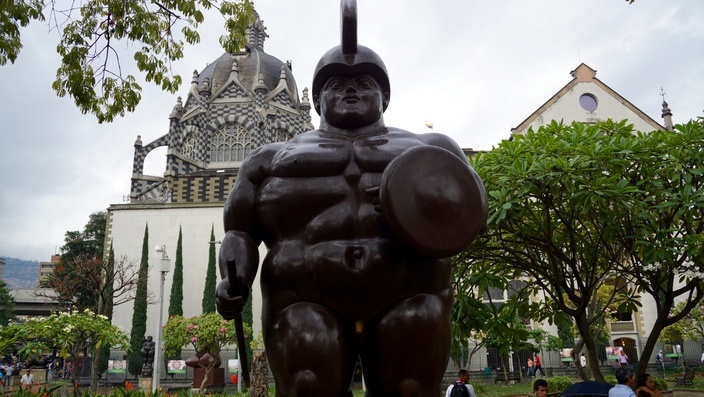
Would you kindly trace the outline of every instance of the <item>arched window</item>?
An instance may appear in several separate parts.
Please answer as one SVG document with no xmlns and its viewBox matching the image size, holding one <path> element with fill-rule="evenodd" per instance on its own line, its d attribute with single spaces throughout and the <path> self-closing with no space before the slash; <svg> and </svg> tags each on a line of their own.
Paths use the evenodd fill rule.
<svg viewBox="0 0 704 397">
<path fill-rule="evenodd" d="M 211 145 L 211 151 L 210 162 L 220 162 L 243 161 L 253 148 L 253 144 L 247 130 L 241 125 L 233 123 L 228 123 L 219 127 L 212 138 Z"/>
<path fill-rule="evenodd" d="M 292 138 L 291 134 L 287 131 L 283 129 L 279 128 L 278 128 L 274 130 L 273 142 L 285 142 L 291 139 Z"/>
<path fill-rule="evenodd" d="M 190 132 L 186 138 L 183 142 L 180 149 L 181 154 L 189 158 L 196 160 L 196 154 L 197 140 L 194 132 Z"/>
</svg>

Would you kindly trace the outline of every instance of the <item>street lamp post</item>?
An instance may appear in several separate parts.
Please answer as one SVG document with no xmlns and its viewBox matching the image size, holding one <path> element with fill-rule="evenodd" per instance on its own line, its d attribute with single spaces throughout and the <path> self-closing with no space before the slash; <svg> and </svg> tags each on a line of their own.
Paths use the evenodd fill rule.
<svg viewBox="0 0 704 397">
<path fill-rule="evenodd" d="M 159 304 L 158 317 L 158 325 L 156 341 L 155 345 L 154 366 L 153 370 L 154 376 L 152 384 L 152 392 L 156 392 L 159 388 L 160 384 L 160 363 L 163 358 L 161 355 L 162 335 L 163 299 L 164 301 L 164 288 L 166 273 L 170 272 L 170 260 L 166 252 L 166 245 L 156 246 L 156 251 L 162 254 L 160 261 L 160 265 L 159 269 L 161 277 L 160 284 Z"/>
</svg>

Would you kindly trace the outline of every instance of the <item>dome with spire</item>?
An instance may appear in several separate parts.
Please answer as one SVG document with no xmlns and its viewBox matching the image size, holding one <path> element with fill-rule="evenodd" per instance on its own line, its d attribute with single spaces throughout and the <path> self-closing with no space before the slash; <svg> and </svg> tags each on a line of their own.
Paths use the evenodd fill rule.
<svg viewBox="0 0 704 397">
<path fill-rule="evenodd" d="M 297 88 L 291 69 L 290 63 L 285 63 L 275 57 L 264 52 L 264 42 L 267 37 L 266 28 L 255 10 L 254 13 L 254 22 L 247 28 L 247 44 L 244 51 L 236 54 L 228 53 L 223 54 L 213 62 L 207 65 L 198 75 L 198 84 L 202 85 L 207 78 L 213 91 L 216 91 L 226 83 L 230 76 L 235 62 L 239 81 L 245 89 L 253 91 L 262 78 L 268 92 L 272 91 L 279 85 L 282 69 L 286 74 L 286 80 L 289 92 L 297 96 Z"/>
<path fill-rule="evenodd" d="M 224 53 L 200 72 L 194 71 L 190 88 L 184 101 L 179 96 L 169 115 L 170 124 L 168 133 L 143 147 L 141 139 L 135 142 L 132 185 L 130 196 L 132 202 L 143 201 L 173 203 L 223 202 L 232 186 L 241 163 L 252 150 L 264 144 L 284 141 L 313 128 L 310 115 L 310 103 L 305 89 L 300 100 L 290 65 L 264 52 L 264 42 L 267 36 L 265 26 L 255 11 L 253 22 L 247 28 L 247 44 L 245 50 L 235 54 Z M 164 146 L 168 148 L 164 177 L 143 175 L 144 160 L 151 151 Z"/>
</svg>

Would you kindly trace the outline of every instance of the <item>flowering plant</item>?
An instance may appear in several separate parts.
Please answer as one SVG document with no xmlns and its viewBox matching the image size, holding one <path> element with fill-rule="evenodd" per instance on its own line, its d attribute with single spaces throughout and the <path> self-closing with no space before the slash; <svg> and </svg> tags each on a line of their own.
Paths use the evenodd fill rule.
<svg viewBox="0 0 704 397">
<path fill-rule="evenodd" d="M 84 351 L 91 351 L 95 354 L 103 345 L 127 347 L 129 343 L 127 335 L 119 328 L 111 324 L 106 316 L 94 313 L 88 309 L 82 311 L 74 310 L 55 313 L 45 318 L 39 317 L 29 318 L 4 328 L 0 334 L 0 338 L 11 340 L 21 355 L 35 354 L 55 349 L 59 349 L 59 354 L 63 359 L 76 360 Z M 76 380 L 77 372 L 72 373 L 72 381 Z"/>
<path fill-rule="evenodd" d="M 174 355 L 180 348 L 191 345 L 196 352 L 198 366 L 205 369 L 205 375 L 200 388 L 204 387 L 212 369 L 220 365 L 220 352 L 225 345 L 237 343 L 236 333 L 234 323 L 226 321 L 218 313 L 206 313 L 202 315 L 186 318 L 179 316 L 171 316 L 163 328 L 163 340 L 166 355 Z M 249 328 L 249 324 L 244 324 L 245 328 Z M 192 361 L 187 359 L 187 364 Z"/>
</svg>

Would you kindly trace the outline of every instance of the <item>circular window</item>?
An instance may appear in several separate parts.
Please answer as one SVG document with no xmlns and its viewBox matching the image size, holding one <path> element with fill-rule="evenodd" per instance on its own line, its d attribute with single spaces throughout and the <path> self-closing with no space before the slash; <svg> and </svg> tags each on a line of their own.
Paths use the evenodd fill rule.
<svg viewBox="0 0 704 397">
<path fill-rule="evenodd" d="M 585 110 L 589 112 L 592 112 L 596 110 L 598 105 L 597 99 L 594 95 L 587 93 L 580 95 L 579 102 L 581 107 Z"/>
</svg>

